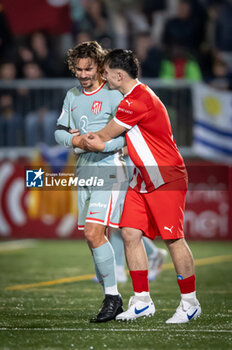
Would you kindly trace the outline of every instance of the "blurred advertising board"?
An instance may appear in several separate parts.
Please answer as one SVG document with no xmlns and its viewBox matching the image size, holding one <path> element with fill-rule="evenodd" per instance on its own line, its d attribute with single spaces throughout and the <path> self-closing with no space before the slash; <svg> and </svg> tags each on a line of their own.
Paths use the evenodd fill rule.
<svg viewBox="0 0 232 350">
<path fill-rule="evenodd" d="M 43 158 L 42 153 L 38 152 L 31 162 L 27 159 L 5 160 L 0 161 L 0 200 L 1 204 L 0 219 L 0 239 L 39 238 L 83 238 L 83 231 L 78 231 L 77 226 L 77 193 L 76 188 L 70 190 L 57 183 L 58 190 L 31 188 L 33 184 L 38 187 L 43 178 L 42 171 L 43 167 L 49 166 L 49 157 Z M 192 161 L 186 161 L 189 178 L 189 185 L 186 199 L 185 222 L 185 234 L 187 239 L 204 240 L 232 240 L 232 166 L 204 161 L 196 162 Z M 65 170 L 72 163 L 73 168 L 73 159 L 70 164 L 70 154 L 65 150 L 59 157 L 59 169 L 54 164 L 54 156 L 52 166 L 50 165 L 51 175 L 55 171 Z M 33 169 L 35 163 L 40 164 L 40 168 L 33 175 L 34 182 L 29 183 L 31 174 L 27 169 Z"/>
</svg>

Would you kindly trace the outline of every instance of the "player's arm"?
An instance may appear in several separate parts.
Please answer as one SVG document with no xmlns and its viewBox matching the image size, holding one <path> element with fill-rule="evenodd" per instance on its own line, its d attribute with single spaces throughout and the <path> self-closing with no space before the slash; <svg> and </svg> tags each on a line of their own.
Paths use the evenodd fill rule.
<svg viewBox="0 0 232 350">
<path fill-rule="evenodd" d="M 122 135 L 115 138 L 104 143 L 105 147 L 103 151 L 104 152 L 112 152 L 117 151 L 121 149 L 125 146 L 126 146 L 126 139 L 124 135 Z"/>
<path fill-rule="evenodd" d="M 55 138 L 57 143 L 62 145 L 66 147 L 67 148 L 77 147 L 78 149 L 74 151 L 76 152 L 74 153 L 80 153 L 85 150 L 83 142 L 84 135 L 80 135 L 80 133 L 78 129 L 72 129 L 70 125 L 70 97 L 69 92 L 68 92 L 65 98 L 63 106 L 62 112 L 59 118 L 58 117 L 57 126 L 55 132 Z"/>
<path fill-rule="evenodd" d="M 68 92 L 65 98 L 63 105 L 62 112 L 59 117 L 57 121 L 57 126 L 55 132 L 55 139 L 57 143 L 66 147 L 67 148 L 71 148 L 72 146 L 72 138 L 76 135 L 74 135 L 70 133 L 70 129 L 69 102 L 69 92 Z"/>
<path fill-rule="evenodd" d="M 72 137 L 73 139 L 74 135 L 70 134 L 69 129 L 68 127 L 64 125 L 58 124 L 56 129 L 55 132 L 55 139 L 57 143 L 66 147 L 67 148 L 71 148 L 72 146 Z"/>
<path fill-rule="evenodd" d="M 126 146 L 126 139 L 124 133 L 123 135 L 116 137 L 117 138 L 113 137 L 108 141 L 105 141 L 105 147 L 103 151 L 104 152 L 109 152 L 121 150 Z M 118 91 L 116 90 L 112 91 L 114 90 L 110 91 L 113 96 L 113 98 L 111 98 L 112 117 L 116 117 L 115 116 L 117 112 L 118 106 L 120 103 L 123 97 L 121 93 Z M 103 131 L 105 129 L 104 127 Z"/>
<path fill-rule="evenodd" d="M 84 152 L 77 147 L 80 147 L 86 151 L 92 151 L 111 152 L 116 151 L 122 149 L 126 144 L 125 136 L 124 135 L 113 138 L 110 140 L 106 142 L 100 140 L 98 136 L 98 132 L 96 133 L 89 133 L 87 137 L 85 134 L 81 140 L 78 136 L 80 135 L 75 136 L 72 141 L 73 145 L 74 147 L 75 145 L 75 153 L 81 153 Z M 90 146 L 88 143 L 89 138 L 88 140 L 89 135 L 96 135 L 96 139 L 92 139 L 92 142 Z M 102 129 L 103 130 L 106 128 Z"/>
<path fill-rule="evenodd" d="M 93 151 L 104 151 L 105 147 L 105 142 L 113 139 L 125 132 L 126 128 L 118 124 L 112 119 L 106 126 L 106 127 L 99 131 L 95 133 L 89 133 L 88 132 L 87 137 L 84 141 L 85 146 L 90 150 Z M 126 145 L 123 145 L 121 148 Z"/>
<path fill-rule="evenodd" d="M 105 152 L 103 153 L 118 151 L 122 149 L 126 146 L 126 141 L 125 136 L 120 136 L 116 138 L 111 140 L 104 143 L 104 150 L 102 146 L 102 152 Z M 74 153 L 77 154 L 83 153 L 91 151 L 99 151 L 94 149 L 95 148 L 88 149 L 86 142 L 84 148 L 86 149 L 82 149 L 78 147 L 74 147 Z"/>
<path fill-rule="evenodd" d="M 126 144 L 125 136 L 120 136 L 116 138 L 106 142 L 101 141 L 101 140 L 97 134 L 93 133 L 89 133 L 88 135 L 96 135 L 96 139 L 95 137 L 93 137 L 92 144 L 88 146 L 88 140 L 89 140 L 87 135 L 76 136 L 72 139 L 72 143 L 75 151 L 77 154 L 90 151 L 96 152 L 112 152 L 117 151 L 123 148 Z M 95 148 L 95 144 L 96 142 L 96 146 Z M 99 143 L 98 147 L 97 143 Z"/>
<path fill-rule="evenodd" d="M 108 141 L 114 138 L 115 138 L 123 133 L 128 129 L 121 125 L 120 125 L 113 120 L 115 119 L 112 119 L 105 127 L 96 133 L 104 142 Z"/>
<path fill-rule="evenodd" d="M 86 152 L 87 151 L 88 151 L 84 142 L 87 137 L 87 134 L 83 134 L 85 135 L 75 135 L 72 139 L 72 145 L 73 147 L 81 149 Z M 80 151 L 76 150 L 75 153 L 83 153 Z"/>
<path fill-rule="evenodd" d="M 74 130 L 67 127 L 62 126 L 58 125 L 55 132 L 55 138 L 57 142 L 58 143 L 63 145 L 68 148 L 75 147 L 75 153 L 79 154 L 80 153 L 86 152 L 83 142 L 84 136 L 86 135 L 80 135 L 80 133 L 75 131 L 79 129 L 74 129 Z"/>
</svg>

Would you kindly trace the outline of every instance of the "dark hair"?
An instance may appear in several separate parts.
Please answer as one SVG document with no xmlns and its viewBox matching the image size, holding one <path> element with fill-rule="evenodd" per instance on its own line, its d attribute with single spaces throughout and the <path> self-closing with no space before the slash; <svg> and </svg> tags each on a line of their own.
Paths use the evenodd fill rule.
<svg viewBox="0 0 232 350">
<path fill-rule="evenodd" d="M 98 66 L 100 71 L 102 70 L 103 66 L 104 59 L 106 52 L 96 41 L 87 41 L 89 42 L 84 42 L 75 46 L 74 48 L 68 50 L 67 55 L 67 61 L 69 70 L 70 70 L 74 75 L 76 71 L 76 67 L 77 59 L 84 58 L 90 58 L 94 60 L 94 61 Z"/>
<path fill-rule="evenodd" d="M 112 69 L 121 69 L 127 72 L 130 77 L 134 79 L 138 78 L 139 66 L 139 62 L 137 58 L 131 50 L 116 49 L 112 49 L 114 50 L 109 51 L 105 57 L 104 62 L 104 64 L 106 64 Z"/>
</svg>

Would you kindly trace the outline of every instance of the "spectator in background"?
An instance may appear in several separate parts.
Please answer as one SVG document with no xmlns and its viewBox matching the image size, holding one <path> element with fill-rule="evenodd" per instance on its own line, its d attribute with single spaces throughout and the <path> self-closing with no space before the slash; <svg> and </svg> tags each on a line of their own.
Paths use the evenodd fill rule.
<svg viewBox="0 0 232 350">
<path fill-rule="evenodd" d="M 86 16 L 86 8 L 88 1 L 89 0 L 70 0 L 70 15 L 72 22 L 72 33 L 74 37 L 76 36 L 78 32 L 85 31 L 87 31 L 89 29 L 88 22 Z"/>
<path fill-rule="evenodd" d="M 135 41 L 135 49 L 136 55 L 138 58 L 140 62 L 141 76 L 143 77 L 147 77 L 156 78 L 159 76 L 161 67 L 162 55 L 163 55 L 161 49 L 157 46 L 152 43 L 150 32 L 142 32 L 137 35 Z"/>
<path fill-rule="evenodd" d="M 110 13 L 110 18 L 112 25 L 114 36 L 114 46 L 126 49 L 128 49 L 128 22 L 125 13 L 125 7 L 118 3 L 119 2 L 115 2 L 110 4 L 112 5 Z"/>
<path fill-rule="evenodd" d="M 17 49 L 17 53 L 16 58 L 17 56 L 17 66 L 20 79 L 23 75 L 23 73 L 22 71 L 24 64 L 34 61 L 34 55 L 32 51 L 27 45 L 23 43 L 19 43 Z"/>
<path fill-rule="evenodd" d="M 40 90 L 34 89 L 30 90 L 26 89 L 21 89 L 21 97 L 29 103 L 27 106 L 28 111 L 26 115 L 25 122 L 25 126 L 26 146 L 34 146 L 40 142 L 44 142 L 49 145 L 55 145 L 54 135 L 54 131 L 58 114 L 56 111 L 49 109 L 49 94 L 46 89 Z M 43 76 L 42 70 L 36 62 L 29 62 L 24 65 L 23 69 L 24 79 L 41 79 Z"/>
<path fill-rule="evenodd" d="M 91 37 L 92 39 L 90 32 L 86 31 L 82 31 L 78 32 L 76 36 L 74 41 L 76 45 L 80 44 L 84 42 L 91 41 Z"/>
<path fill-rule="evenodd" d="M 49 36 L 46 34 L 42 32 L 33 32 L 30 38 L 30 46 L 32 51 L 34 55 L 35 60 L 41 68 L 45 77 L 55 77 L 59 76 L 59 73 L 61 69 L 59 65 L 59 60 L 57 60 L 57 56 L 49 44 Z"/>
<path fill-rule="evenodd" d="M 0 57 L 3 58 L 10 57 L 12 56 L 13 48 L 13 39 L 11 31 L 7 21 L 4 13 L 2 4 L 0 2 Z"/>
<path fill-rule="evenodd" d="M 142 3 L 142 9 L 144 13 L 147 16 L 148 22 L 152 27 L 153 20 L 153 16 L 155 12 L 163 11 L 166 10 L 167 4 L 166 5 L 167 1 L 165 0 L 143 0 Z"/>
<path fill-rule="evenodd" d="M 89 0 L 83 1 L 79 0 L 76 2 L 73 0 L 71 3 L 71 17 L 73 21 L 72 29 L 74 39 L 81 32 L 86 32 L 91 33 L 91 39 L 97 41 L 105 48 L 112 48 L 113 33 L 112 26 L 110 20 L 107 6 L 104 0 Z"/>
<path fill-rule="evenodd" d="M 23 122 L 21 114 L 16 113 L 13 100 L 13 97 L 10 91 L 2 91 L 0 98 L 0 146 L 15 146 L 22 145 L 23 137 Z"/>
<path fill-rule="evenodd" d="M 16 65 L 13 61 L 7 60 L 9 61 L 4 61 L 0 66 L 0 79 L 5 81 L 12 80 L 17 78 L 17 69 Z"/>
<path fill-rule="evenodd" d="M 216 24 L 218 16 L 219 11 L 221 4 L 219 0 L 213 0 L 208 2 L 210 3 L 206 5 L 205 6 L 206 17 L 205 26 L 204 44 L 204 48 L 209 49 L 213 47 L 215 47 L 215 38 Z"/>
<path fill-rule="evenodd" d="M 209 75 L 204 77 L 205 82 L 211 86 L 211 87 L 222 90 L 232 90 L 232 74 L 230 70 L 229 72 L 229 68 L 227 62 L 223 59 L 223 55 L 219 53 L 213 53 L 212 56 L 212 60 L 211 71 Z"/>
<path fill-rule="evenodd" d="M 232 71 L 232 0 L 225 0 L 224 3 L 220 6 L 216 23 L 215 34 L 215 43 L 216 49 L 221 51 L 223 56 L 223 60 L 228 64 L 230 70 Z"/>
<path fill-rule="evenodd" d="M 39 79 L 43 78 L 44 75 L 42 70 L 40 66 L 39 66 L 37 62 L 33 61 L 32 61 L 24 64 L 23 69 L 23 78 L 26 79 Z"/>
<path fill-rule="evenodd" d="M 150 28 L 147 18 L 143 12 L 142 9 L 142 4 L 140 1 L 137 1 L 133 4 L 133 8 L 132 6 L 128 7 L 127 12 L 126 10 L 126 15 L 128 22 L 129 34 L 128 32 L 129 39 L 128 37 L 129 40 L 128 45 L 129 43 L 129 48 L 132 49 L 131 44 L 133 45 L 134 44 L 133 40 L 139 33 L 144 32 L 149 32 Z"/>
<path fill-rule="evenodd" d="M 95 40 L 99 42 L 103 48 L 111 48 L 112 46 L 113 35 L 112 31 L 112 27 L 109 18 L 108 9 L 104 0 L 88 0 L 86 8 L 86 17 L 88 21 L 89 29 L 93 34 Z"/>
<path fill-rule="evenodd" d="M 223 4 L 220 5 L 218 16 L 216 23 L 215 44 L 217 49 L 221 51 L 232 52 L 232 0 L 225 0 Z"/>
<path fill-rule="evenodd" d="M 15 101 L 16 103 L 16 94 L 15 90 L 8 89 L 1 90 L 0 103 L 0 146 L 12 146 L 21 145 L 23 140 L 23 125 L 22 116 L 16 112 Z M 12 60 L 7 62 L 3 62 L 0 66 L 0 80 L 1 80 L 7 83 L 8 82 L 15 79 L 17 76 L 17 69 L 15 64 Z"/>
<path fill-rule="evenodd" d="M 202 81 L 202 76 L 200 67 L 194 56 L 189 53 L 190 52 L 185 51 L 182 47 L 175 46 L 170 50 L 166 50 L 166 57 L 162 60 L 161 64 L 161 68 L 159 77 L 163 79 L 187 79 L 191 81 Z"/>
<path fill-rule="evenodd" d="M 196 53 L 199 49 L 201 42 L 203 38 L 202 33 L 202 18 L 197 15 L 200 11 L 197 11 L 193 4 L 197 3 L 190 0 L 179 0 L 178 5 L 178 12 L 175 18 L 168 19 L 164 27 L 163 40 L 164 45 L 172 49 L 175 45 L 183 48 L 187 51 Z"/>
</svg>

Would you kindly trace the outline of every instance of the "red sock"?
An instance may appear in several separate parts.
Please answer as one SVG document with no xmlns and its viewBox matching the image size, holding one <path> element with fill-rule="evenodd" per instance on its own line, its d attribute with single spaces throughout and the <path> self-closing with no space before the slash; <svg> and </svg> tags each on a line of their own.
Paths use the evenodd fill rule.
<svg viewBox="0 0 232 350">
<path fill-rule="evenodd" d="M 134 271 L 130 271 L 130 274 L 132 281 L 134 292 L 140 293 L 143 292 L 149 292 L 148 272 L 148 271 L 149 270 L 138 270 Z"/>
<path fill-rule="evenodd" d="M 177 279 L 178 284 L 181 292 L 181 294 L 185 294 L 193 292 L 196 290 L 195 281 L 195 275 L 193 275 L 189 277 L 182 280 Z"/>
</svg>

